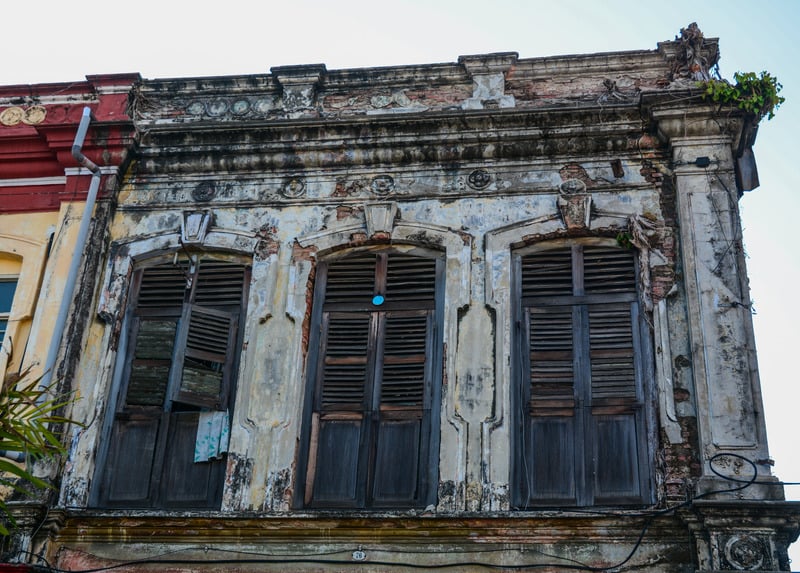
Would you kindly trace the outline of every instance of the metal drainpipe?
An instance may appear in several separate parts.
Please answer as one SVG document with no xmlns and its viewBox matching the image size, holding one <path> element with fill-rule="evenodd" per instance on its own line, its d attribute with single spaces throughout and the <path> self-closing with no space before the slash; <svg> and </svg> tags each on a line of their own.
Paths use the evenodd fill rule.
<svg viewBox="0 0 800 573">
<path fill-rule="evenodd" d="M 82 258 L 97 194 L 100 186 L 101 174 L 100 168 L 83 154 L 81 150 L 91 121 L 91 109 L 85 106 L 82 116 L 72 147 L 72 154 L 78 163 L 92 172 L 92 177 L 80 225 L 58 314 L 54 328 L 42 378 L 39 383 L 39 389 L 47 389 L 51 382 L 70 306 L 73 298 L 78 272 Z"/>
</svg>

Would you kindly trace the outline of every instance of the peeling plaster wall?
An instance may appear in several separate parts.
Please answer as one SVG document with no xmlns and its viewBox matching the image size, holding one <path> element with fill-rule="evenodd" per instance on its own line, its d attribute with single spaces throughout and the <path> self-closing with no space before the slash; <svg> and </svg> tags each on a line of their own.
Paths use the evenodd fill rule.
<svg viewBox="0 0 800 573">
<path fill-rule="evenodd" d="M 704 121 L 714 113 L 673 76 L 676 44 L 664 43 L 658 51 L 519 61 L 515 53 L 462 57 L 458 64 L 328 72 L 322 65 L 275 68 L 270 76 L 142 82 L 134 97 L 134 111 L 142 134 L 138 154 L 120 190 L 98 279 L 97 318 L 89 326 L 75 379 L 78 392 L 90 398 L 72 411 L 87 427 L 75 434 L 61 492 L 61 505 L 80 509 L 92 504 L 93 479 L 120 383 L 128 280 L 135 263 L 154 254 L 180 251 L 181 224 L 189 212 L 211 217 L 200 250 L 234 254 L 251 262 L 252 272 L 222 506 L 210 519 L 215 524 L 244 515 L 301 520 L 284 526 L 297 535 L 321 516 L 292 509 L 303 408 L 310 309 L 316 261 L 337 250 L 375 244 L 418 245 L 441 250 L 446 262 L 438 500 L 425 517 L 493 516 L 519 527 L 510 501 L 512 442 L 512 254 L 516 248 L 547 240 L 574 237 L 629 241 L 639 251 L 641 298 L 652 340 L 645 351 L 648 375 L 645 408 L 655 505 L 679 502 L 695 492 L 729 487 L 713 476 L 710 456 L 730 449 L 761 464 L 767 457 L 743 263 L 737 238 L 738 216 L 733 176 L 739 119 Z M 688 549 L 686 538 L 709 539 L 705 526 L 684 514 L 671 525 L 681 529 L 644 544 L 632 563 L 656 571 L 683 571 L 697 560 L 720 565 L 705 540 Z M 538 552 L 599 564 L 613 563 L 626 555 L 591 517 L 590 537 L 566 540 L 575 524 L 548 519 L 564 513 L 532 512 L 551 536 L 533 541 Z M 109 548 L 114 535 L 76 543 L 61 555 L 61 567 L 91 567 L 126 556 Z M 357 536 L 324 540 L 339 551 L 362 539 L 390 550 L 378 533 L 359 532 Z M 414 511 L 360 517 L 340 511 L 339 519 L 387 524 Z M 744 491 L 743 498 L 781 499 L 779 487 Z M 618 540 L 632 545 L 640 525 L 631 521 Z M 714 158 L 714 174 L 690 164 L 700 155 Z M 503 534 L 478 528 L 485 543 L 504 543 Z M 712 468 L 739 479 L 748 468 L 716 466 Z M 729 526 L 717 525 L 718 543 L 731 543 Z M 774 563 L 784 551 L 769 533 Z M 136 516 L 98 517 L 97 525 Z M 82 558 L 82 550 L 93 552 L 98 559 Z M 517 552 L 508 562 L 525 561 Z"/>
</svg>

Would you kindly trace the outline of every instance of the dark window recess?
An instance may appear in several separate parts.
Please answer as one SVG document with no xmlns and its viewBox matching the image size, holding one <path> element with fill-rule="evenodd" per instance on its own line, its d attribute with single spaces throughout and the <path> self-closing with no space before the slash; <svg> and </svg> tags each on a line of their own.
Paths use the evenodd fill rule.
<svg viewBox="0 0 800 573">
<path fill-rule="evenodd" d="M 105 463 L 101 473 L 98 503 L 104 507 L 179 508 L 210 509 L 219 508 L 225 469 L 225 458 L 195 463 L 194 456 L 198 419 L 202 412 L 227 410 L 232 405 L 236 360 L 240 349 L 239 326 L 245 304 L 249 270 L 240 264 L 200 259 L 195 265 L 183 260 L 136 270 L 133 279 L 133 307 L 129 314 L 129 338 L 121 397 L 116 409 Z"/>
<path fill-rule="evenodd" d="M 388 251 L 370 251 L 319 264 L 315 292 L 313 333 L 310 347 L 308 400 L 302 457 L 304 481 L 298 489 L 298 506 L 323 508 L 367 508 L 424 507 L 435 500 L 438 451 L 438 411 L 441 364 L 439 304 L 443 260 Z"/>
<path fill-rule="evenodd" d="M 518 358 L 516 372 L 518 395 L 515 471 L 515 504 L 519 507 L 550 506 L 579 506 L 644 503 L 650 499 L 643 401 L 642 338 L 647 331 L 639 316 L 634 252 L 619 248 L 574 244 L 517 256 Z"/>
</svg>

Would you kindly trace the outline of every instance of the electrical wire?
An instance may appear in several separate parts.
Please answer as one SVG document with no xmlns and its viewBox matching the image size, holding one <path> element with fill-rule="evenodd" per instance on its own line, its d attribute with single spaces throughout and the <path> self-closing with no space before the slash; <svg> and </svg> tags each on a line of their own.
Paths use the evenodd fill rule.
<svg viewBox="0 0 800 573">
<path fill-rule="evenodd" d="M 601 567 L 592 566 L 571 559 L 537 552 L 543 555 L 560 561 L 554 562 L 511 564 L 499 564 L 473 560 L 431 564 L 378 560 L 360 561 L 356 560 L 348 561 L 320 557 L 347 553 L 349 550 L 321 553 L 314 556 L 291 554 L 268 554 L 207 547 L 184 548 L 149 558 L 82 570 L 66 570 L 49 566 L 35 566 L 37 571 L 44 573 L 99 573 L 136 565 L 170 565 L 174 566 L 202 564 L 215 565 L 273 565 L 330 565 L 359 567 L 363 565 L 431 570 L 472 567 L 501 571 L 516 571 L 547 568 L 604 573 L 621 569 L 635 557 L 651 525 L 657 518 L 672 514 L 691 505 L 698 500 L 715 495 L 740 491 L 755 484 L 772 485 L 800 485 L 800 482 L 758 482 L 758 468 L 754 462 L 740 455 L 732 453 L 719 453 L 709 459 L 710 469 L 716 476 L 739 485 L 725 489 L 720 489 L 702 493 L 674 506 L 639 514 L 592 511 L 586 512 L 622 518 L 644 517 L 645 521 L 632 548 L 626 557 L 613 565 Z M 726 475 L 716 469 L 714 464 L 723 458 L 733 458 L 750 466 L 753 475 L 746 480 Z M 254 557 L 202 560 L 166 558 L 186 551 L 199 551 L 245 555 Z M 427 554 L 438 554 L 442 552 L 382 550 L 366 548 L 366 550 L 396 553 Z M 466 550 L 461 553 L 506 552 L 511 549 L 488 549 Z"/>
</svg>

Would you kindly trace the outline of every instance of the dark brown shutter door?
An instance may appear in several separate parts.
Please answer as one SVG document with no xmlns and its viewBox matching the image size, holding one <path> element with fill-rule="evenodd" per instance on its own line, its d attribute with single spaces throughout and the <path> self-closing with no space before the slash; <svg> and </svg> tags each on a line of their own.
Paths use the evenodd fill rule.
<svg viewBox="0 0 800 573">
<path fill-rule="evenodd" d="M 312 427 L 308 485 L 312 485 L 313 497 L 307 500 L 318 506 L 356 506 L 362 503 L 363 495 L 359 486 L 365 469 L 362 452 L 367 419 L 365 412 L 368 388 L 368 358 L 370 347 L 370 331 L 373 322 L 369 313 L 326 313 L 323 318 L 321 342 L 322 366 L 319 370 L 317 401 Z"/>
<path fill-rule="evenodd" d="M 325 281 L 320 337 L 320 357 L 317 361 L 314 400 L 308 453 L 305 504 L 318 507 L 407 507 L 421 503 L 430 450 L 431 350 L 438 260 L 394 252 L 369 252 L 331 261 L 322 268 L 319 276 Z"/>
<path fill-rule="evenodd" d="M 161 478 L 161 490 L 160 506 L 167 508 L 182 508 L 209 509 L 219 507 L 222 481 L 226 464 L 223 459 L 197 463 L 193 461 L 199 413 L 195 412 L 173 412 L 170 416 L 170 425 L 165 448 L 166 453 Z"/>
<path fill-rule="evenodd" d="M 528 495 L 532 503 L 543 505 L 572 504 L 577 503 L 576 478 L 581 467 L 580 448 L 581 418 L 576 415 L 579 402 L 576 398 L 575 373 L 574 309 L 570 306 L 528 308 L 529 368 L 530 377 L 529 394 L 529 419 L 525 437 L 526 464 Z"/>
<path fill-rule="evenodd" d="M 156 413 L 138 414 L 118 414 L 114 422 L 109 440 L 110 446 L 103 475 L 102 494 L 104 505 L 111 507 L 149 507 L 151 498 L 152 473 L 156 443 L 163 416 L 160 411 Z"/>
<path fill-rule="evenodd" d="M 237 329 L 247 274 L 246 266 L 224 262 L 200 260 L 198 268 L 192 269 L 186 260 L 141 269 L 127 357 L 125 398 L 120 402 L 112 430 L 100 495 L 101 504 L 112 507 L 173 507 L 210 508 L 219 507 L 225 460 L 193 463 L 198 412 L 171 411 L 171 400 L 184 404 L 180 408 L 223 409 L 227 407 L 236 355 Z M 196 303 L 188 302 L 190 293 Z"/>
<path fill-rule="evenodd" d="M 595 503 L 615 503 L 639 499 L 642 494 L 642 472 L 639 448 L 644 438 L 643 431 L 642 409 L 637 394 L 637 351 L 635 303 L 589 305 L 589 326 L 591 373 L 591 414 L 590 418 L 593 458 L 597 461 L 593 487 Z"/>
<path fill-rule="evenodd" d="M 522 338 L 524 351 L 522 373 L 528 416 L 523 417 L 520 451 L 523 458 L 518 465 L 519 478 L 517 483 L 528 489 L 517 497 L 526 505 L 577 505 L 641 502 L 644 489 L 644 427 L 641 408 L 636 276 L 635 258 L 632 251 L 613 247 L 576 244 L 537 252 L 521 258 L 520 292 L 526 333 Z"/>
<path fill-rule="evenodd" d="M 383 329 L 382 367 L 380 371 L 380 390 L 372 497 L 376 504 L 384 506 L 408 506 L 418 502 L 421 492 L 422 465 L 427 457 L 428 440 L 424 439 L 430 423 L 430 407 L 427 403 L 429 383 L 426 365 L 433 325 L 430 311 L 390 312 L 386 314 Z"/>
</svg>

